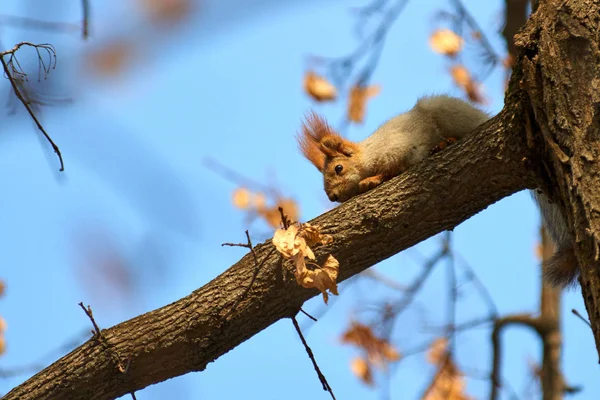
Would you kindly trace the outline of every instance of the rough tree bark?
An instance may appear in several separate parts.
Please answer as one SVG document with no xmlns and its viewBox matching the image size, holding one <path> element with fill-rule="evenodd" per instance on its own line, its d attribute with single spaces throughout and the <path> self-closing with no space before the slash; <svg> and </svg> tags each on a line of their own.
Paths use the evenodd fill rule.
<svg viewBox="0 0 600 400">
<path fill-rule="evenodd" d="M 599 120 L 596 114 L 598 85 L 598 1 L 574 0 L 570 1 L 542 1 L 533 17 L 528 22 L 518 43 L 522 50 L 517 60 L 502 112 L 470 136 L 378 188 L 357 197 L 310 222 L 334 237 L 333 244 L 315 249 L 318 258 L 330 253 L 340 261 L 340 282 L 385 259 L 441 231 L 450 229 L 503 197 L 524 189 L 544 186 L 564 206 L 577 236 L 578 259 L 582 268 L 582 289 L 596 338 L 600 345 L 600 280 L 597 255 L 600 233 Z M 256 268 L 252 254 L 247 255 L 217 278 L 188 296 L 164 307 L 142 315 L 103 331 L 103 339 L 91 339 L 7 394 L 5 399 L 111 399 L 185 373 L 204 370 L 207 364 L 280 319 L 295 315 L 304 301 L 316 295 L 317 291 L 300 288 L 293 280 L 288 263 L 281 264 L 269 241 L 254 248 L 261 268 L 250 290 L 246 291 Z M 543 142 L 550 150 L 547 154 L 541 151 Z"/>
<path fill-rule="evenodd" d="M 547 0 L 540 1 L 536 10 L 517 39 L 516 44 L 522 49 L 519 64 L 521 86 L 528 99 L 526 103 L 532 117 L 532 131 L 539 134 L 543 150 L 543 164 L 547 173 L 545 191 L 563 207 L 575 238 L 575 247 L 581 274 L 580 280 L 582 292 L 596 341 L 596 347 L 600 350 L 600 93 L 600 0 Z"/>
</svg>

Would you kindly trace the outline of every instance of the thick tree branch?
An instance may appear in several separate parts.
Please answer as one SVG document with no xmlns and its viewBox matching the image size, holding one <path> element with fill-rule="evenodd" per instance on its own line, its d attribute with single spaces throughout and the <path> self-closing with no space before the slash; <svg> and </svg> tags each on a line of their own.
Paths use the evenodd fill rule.
<svg viewBox="0 0 600 400">
<path fill-rule="evenodd" d="M 123 359 L 131 359 L 129 371 L 123 375 L 97 340 L 90 340 L 7 394 L 6 399 L 54 399 L 112 399 L 179 375 L 205 369 L 209 363 L 280 319 L 294 316 L 305 301 L 319 293 L 297 286 L 291 273 L 285 273 L 283 285 L 275 285 L 280 256 L 276 254 L 267 255 L 273 248 L 269 241 L 254 248 L 257 258 L 266 260 L 252 287 L 240 302 L 255 272 L 254 254 L 250 253 L 208 284 L 176 302 L 102 331 L 111 348 Z M 536 186 L 536 173 L 530 166 L 518 105 L 512 98 L 509 108 L 481 127 L 470 137 L 437 154 L 398 177 L 318 217 L 310 222 L 333 236 L 334 242 L 328 246 L 316 248 L 317 259 L 331 253 L 341 262 L 338 281 L 342 281 L 391 256 L 431 236 L 454 227 L 491 204 L 515 192 Z M 289 271 L 291 267 L 286 261 L 282 266 Z"/>
</svg>

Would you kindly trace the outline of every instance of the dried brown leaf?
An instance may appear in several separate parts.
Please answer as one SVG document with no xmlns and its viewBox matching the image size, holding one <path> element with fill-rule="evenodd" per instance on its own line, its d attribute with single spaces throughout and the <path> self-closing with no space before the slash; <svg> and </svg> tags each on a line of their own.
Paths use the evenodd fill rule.
<svg viewBox="0 0 600 400">
<path fill-rule="evenodd" d="M 303 287 L 308 288 L 315 288 L 321 291 L 325 303 L 328 303 L 328 291 L 334 295 L 338 295 L 337 285 L 336 281 L 339 267 L 339 263 L 333 256 L 329 255 L 322 268 L 311 270 L 304 268 L 301 269 L 300 266 L 304 266 L 304 260 L 300 260 L 296 258 L 297 264 L 296 262 L 297 269 L 295 273 L 297 282 Z"/>
<path fill-rule="evenodd" d="M 191 10 L 192 6 L 192 0 L 138 0 L 138 2 L 154 23 L 171 24 L 176 22 L 180 22 L 183 18 L 187 16 Z"/>
<path fill-rule="evenodd" d="M 448 29 L 439 29 L 434 32 L 429 39 L 429 43 L 431 47 L 435 52 L 452 57 L 462 50 L 464 43 L 464 39 L 458 35 L 454 32 Z"/>
<path fill-rule="evenodd" d="M 234 206 L 240 209 L 246 209 L 250 206 L 251 202 L 251 193 L 247 188 L 240 187 L 234 191 L 232 197 L 232 201 Z"/>
<path fill-rule="evenodd" d="M 283 229 L 277 229 L 273 237 L 272 242 L 276 248 L 284 257 L 289 259 L 299 253 L 305 254 L 307 246 L 305 240 L 297 235 L 299 228 L 297 225 L 290 225 L 287 230 Z"/>
<path fill-rule="evenodd" d="M 98 75 L 109 76 L 116 75 L 122 71 L 129 62 L 130 64 L 134 51 L 134 47 L 129 43 L 121 40 L 107 43 L 99 47 L 97 47 L 88 54 L 87 63 L 90 69 Z"/>
<path fill-rule="evenodd" d="M 423 400 L 470 400 L 471 398 L 465 394 L 466 384 L 463 375 L 449 356 L 447 352 L 448 340 L 442 337 L 435 340 L 430 347 L 427 356 L 427 360 L 431 363 L 438 366 L 438 370 L 423 397 Z"/>
<path fill-rule="evenodd" d="M 366 104 L 368 99 L 377 95 L 381 90 L 379 85 L 367 86 L 354 85 L 350 90 L 348 108 L 348 119 L 356 123 L 363 123 L 366 111 Z"/>
<path fill-rule="evenodd" d="M 0 297 L 4 296 L 5 292 L 5 288 L 6 288 L 4 281 L 0 280 Z"/>
<path fill-rule="evenodd" d="M 487 102 L 484 97 L 481 89 L 482 85 L 472 79 L 470 72 L 463 65 L 457 64 L 451 68 L 450 72 L 453 79 L 456 85 L 463 89 L 470 100 L 476 103 L 483 104 Z"/>
<path fill-rule="evenodd" d="M 305 74 L 304 81 L 303 83 L 305 92 L 315 100 L 320 102 L 331 101 L 335 100 L 337 96 L 337 91 L 336 87 L 323 77 L 318 75 L 312 71 L 307 71 Z"/>
<path fill-rule="evenodd" d="M 443 361 L 446 350 L 448 343 L 447 339 L 444 336 L 433 341 L 427 353 L 427 360 L 431 363 L 436 365 Z"/>
<path fill-rule="evenodd" d="M 351 361 L 350 367 L 352 372 L 367 385 L 372 386 L 374 382 L 373 383 L 373 378 L 372 371 L 370 365 L 367 361 L 362 358 L 356 358 Z"/>
<path fill-rule="evenodd" d="M 325 235 L 321 233 L 318 227 L 313 226 L 308 223 L 302 224 L 302 226 L 299 235 L 303 237 L 306 241 L 308 246 L 313 246 L 317 244 L 325 245 L 330 244 L 333 240 L 332 235 Z"/>
<path fill-rule="evenodd" d="M 386 365 L 390 362 L 398 361 L 401 357 L 398 351 L 386 340 L 375 335 L 370 327 L 357 322 L 352 322 L 350 328 L 342 335 L 341 340 L 344 343 L 352 344 L 366 351 L 368 361 L 373 364 L 382 369 L 386 368 Z"/>
<path fill-rule="evenodd" d="M 0 355 L 2 355 L 6 350 L 6 346 L 5 337 L 2 335 L 0 335 Z"/>
<path fill-rule="evenodd" d="M 0 318 L 0 334 L 2 334 L 7 328 L 7 324 L 5 320 L 1 315 Z"/>
</svg>

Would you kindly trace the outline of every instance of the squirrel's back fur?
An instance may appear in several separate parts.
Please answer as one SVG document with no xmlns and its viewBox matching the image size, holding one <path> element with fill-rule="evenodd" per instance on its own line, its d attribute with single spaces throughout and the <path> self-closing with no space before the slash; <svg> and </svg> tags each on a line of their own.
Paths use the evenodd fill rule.
<svg viewBox="0 0 600 400">
<path fill-rule="evenodd" d="M 418 163 L 426 157 L 435 146 L 449 138 L 460 139 L 484 122 L 490 118 L 487 114 L 460 99 L 444 95 L 423 97 L 419 99 L 413 108 L 407 112 L 396 116 L 384 123 L 370 136 L 360 143 L 362 147 L 362 158 L 370 173 L 376 174 L 379 170 L 378 166 L 393 164 L 401 167 L 400 172 Z"/>
</svg>

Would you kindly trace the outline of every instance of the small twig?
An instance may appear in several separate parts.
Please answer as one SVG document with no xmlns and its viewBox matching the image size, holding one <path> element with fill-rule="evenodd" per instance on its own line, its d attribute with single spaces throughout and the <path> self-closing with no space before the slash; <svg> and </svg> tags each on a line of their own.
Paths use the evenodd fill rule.
<svg viewBox="0 0 600 400">
<path fill-rule="evenodd" d="M 257 255 L 253 248 L 251 240 L 247 229 L 246 234 L 248 242 L 246 245 L 242 245 L 241 247 L 249 247 L 252 253 L 255 263 L 255 270 L 249 285 L 245 288 L 243 293 L 236 299 L 236 301 L 229 311 L 223 316 L 223 322 L 225 322 L 230 315 L 234 312 L 239 305 L 243 299 L 245 299 L 253 285 L 262 267 L 266 261 L 271 255 L 275 251 L 274 247 L 268 252 L 260 263 L 258 261 Z"/>
<path fill-rule="evenodd" d="M 133 400 L 137 400 L 134 392 L 132 392 L 130 393 Z"/>
<path fill-rule="evenodd" d="M 87 309 L 83 304 L 83 302 L 80 302 L 79 305 L 83 310 L 86 314 L 92 323 L 95 331 L 92 331 L 92 335 L 93 334 L 99 338 L 102 338 L 102 333 L 93 316 L 92 308 L 88 305 Z"/>
<path fill-rule="evenodd" d="M 11 50 L 0 53 L 0 61 L 2 64 L 5 75 L 9 80 L 16 96 L 21 102 L 39 129 L 50 144 L 57 155 L 60 163 L 60 172 L 64 171 L 64 164 L 61 152 L 59 148 L 45 130 L 32 109 L 28 102 L 24 97 L 15 80 L 4 58 L 5 55 L 10 54 L 14 55 L 14 52 L 18 50 L 21 47 L 26 45 L 31 46 L 37 49 L 38 45 L 26 42 L 23 42 L 18 44 Z"/>
<path fill-rule="evenodd" d="M 303 335 L 298 324 L 297 320 L 292 316 L 292 321 L 295 328 L 301 340 L 310 359 L 322 385 L 324 390 L 329 392 L 332 398 L 335 400 L 335 396 L 332 390 L 325 377 L 319 368 L 314 356 Z"/>
<path fill-rule="evenodd" d="M 80 308 L 81 307 L 92 323 L 94 328 L 91 332 L 96 339 L 104 348 L 108 353 L 110 357 L 117 367 L 120 373 L 124 374 L 128 372 L 131 361 L 131 357 L 127 359 L 127 364 L 123 365 L 121 358 L 117 352 L 113 349 L 95 321 L 91 307 L 88 304 L 87 308 L 83 305 L 83 301 L 79 303 Z"/>
<path fill-rule="evenodd" d="M 456 326 L 456 320 L 458 292 L 457 288 L 456 271 L 454 255 L 451 249 L 451 243 L 452 233 L 448 230 L 444 236 L 444 249 L 446 249 L 448 253 L 447 259 L 448 265 L 448 278 L 449 298 L 448 319 L 446 335 L 449 341 L 449 354 L 453 353 L 455 341 L 455 334 L 457 331 L 452 328 Z"/>
<path fill-rule="evenodd" d="M 447 249 L 442 249 L 424 265 L 422 270 L 420 274 L 406 290 L 405 295 L 398 303 L 393 306 L 393 311 L 397 316 L 404 311 L 412 301 L 417 293 L 425 282 L 432 271 L 435 265 L 443 258 L 447 255 L 448 251 Z"/>
<path fill-rule="evenodd" d="M 592 327 L 589 321 L 582 316 L 576 309 L 571 309 L 572 313 L 578 317 L 591 328 L 593 328 Z"/>
<path fill-rule="evenodd" d="M 290 221 L 284 213 L 284 211 L 282 207 L 278 207 L 278 209 L 280 213 L 282 222 L 284 229 L 288 229 L 290 225 Z"/>
<path fill-rule="evenodd" d="M 305 315 L 312 320 L 316 322 L 317 320 L 318 322 L 317 318 L 316 318 L 309 314 L 301 308 L 300 307 L 300 312 L 301 312 Z"/>
</svg>

